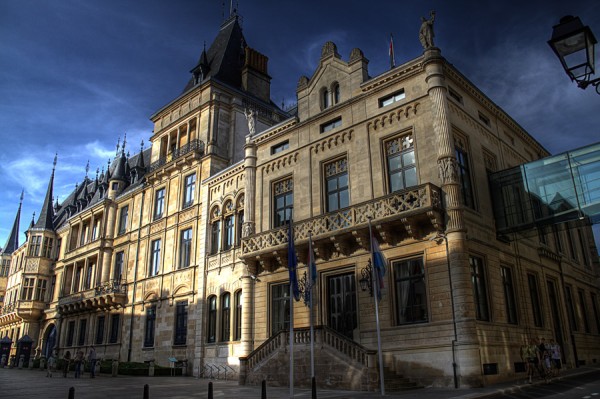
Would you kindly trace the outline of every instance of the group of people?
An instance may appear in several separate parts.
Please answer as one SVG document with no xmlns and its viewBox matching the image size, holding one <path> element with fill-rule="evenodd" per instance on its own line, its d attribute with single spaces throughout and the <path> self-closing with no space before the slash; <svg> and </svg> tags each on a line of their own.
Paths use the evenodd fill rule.
<svg viewBox="0 0 600 399">
<path fill-rule="evenodd" d="M 63 377 L 66 378 L 72 363 L 75 371 L 74 377 L 79 378 L 82 376 L 84 368 L 84 363 L 87 359 L 90 371 L 90 378 L 95 378 L 95 373 L 97 358 L 94 346 L 91 346 L 87 355 L 88 358 L 84 357 L 84 353 L 81 349 L 75 352 L 73 358 L 70 351 L 66 351 L 62 359 L 62 369 Z M 57 355 L 55 350 L 48 359 L 47 368 L 47 377 L 52 377 L 52 374 L 56 367 L 57 359 L 56 361 Z"/>
<path fill-rule="evenodd" d="M 521 349 L 521 356 L 527 367 L 528 383 L 532 383 L 533 374 L 537 371 L 541 379 L 548 381 L 550 378 L 558 376 L 562 365 L 561 346 L 552 339 L 547 344 L 544 338 L 537 339 L 531 337 L 529 344 L 525 343 Z"/>
</svg>

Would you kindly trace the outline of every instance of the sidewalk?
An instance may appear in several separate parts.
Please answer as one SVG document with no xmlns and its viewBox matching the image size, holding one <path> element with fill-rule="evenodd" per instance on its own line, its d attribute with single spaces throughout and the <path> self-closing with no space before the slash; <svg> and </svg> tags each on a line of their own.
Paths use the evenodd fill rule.
<svg viewBox="0 0 600 399">
<path fill-rule="evenodd" d="M 104 374 L 92 380 L 87 373 L 81 379 L 74 379 L 72 372 L 69 378 L 63 378 L 60 372 L 54 373 L 54 378 L 47 378 L 45 371 L 36 370 L 0 369 L 0 396 L 7 398 L 35 398 L 68 399 L 69 387 L 75 387 L 74 399 L 132 399 L 143 398 L 144 385 L 149 384 L 149 399 L 161 399 L 208 398 L 208 390 L 209 380 L 190 377 L 130 377 L 124 376 L 112 377 Z M 523 378 L 517 383 L 504 383 L 481 388 L 452 389 L 448 388 L 426 388 L 401 392 L 387 392 L 385 398 L 416 399 L 462 399 L 485 398 L 501 393 L 510 393 L 526 385 Z M 213 380 L 213 398 L 253 399 L 261 397 L 261 386 L 239 386 L 236 381 Z M 335 391 L 319 389 L 316 394 L 319 399 L 362 399 L 380 397 L 378 392 Z M 267 399 L 289 398 L 289 387 L 267 387 Z M 588 373 L 600 370 L 599 366 L 588 366 L 575 369 L 566 370 L 560 375 L 563 379 L 579 374 Z M 294 388 L 294 398 L 311 399 L 311 390 Z M 544 383 L 540 381 L 533 384 Z"/>
</svg>

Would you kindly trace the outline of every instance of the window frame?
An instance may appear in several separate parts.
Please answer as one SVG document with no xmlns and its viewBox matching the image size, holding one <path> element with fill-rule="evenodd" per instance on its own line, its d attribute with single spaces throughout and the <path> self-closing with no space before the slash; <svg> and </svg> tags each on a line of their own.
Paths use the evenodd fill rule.
<svg viewBox="0 0 600 399">
<path fill-rule="evenodd" d="M 153 214 L 153 220 L 157 220 L 162 218 L 164 214 L 165 209 L 165 204 L 166 188 L 164 187 L 160 187 L 162 188 L 157 189 L 155 193 L 155 198 Z"/>
<path fill-rule="evenodd" d="M 220 342 L 227 342 L 231 341 L 231 295 L 229 292 L 225 292 L 221 295 L 220 302 L 220 312 L 221 316 L 220 319 L 221 325 L 220 338 Z"/>
<path fill-rule="evenodd" d="M 349 171 L 347 157 L 343 157 L 326 163 L 323 168 L 324 184 L 325 206 L 326 212 L 335 212 L 350 206 L 350 187 Z M 335 195 L 336 204 L 331 203 L 331 195 Z M 340 185 L 340 178 L 342 178 L 345 177 L 345 185 Z M 330 183 L 335 182 L 335 188 L 330 190 Z M 343 193 L 345 193 L 345 203 L 343 200 Z"/>
<path fill-rule="evenodd" d="M 290 311 L 291 299 L 289 295 L 289 283 L 275 283 L 270 285 L 269 293 L 270 295 L 269 306 L 271 317 L 269 318 L 270 322 L 270 328 L 272 336 L 281 331 L 289 330 L 290 324 Z"/>
<path fill-rule="evenodd" d="M 207 325 L 206 323 L 207 332 L 206 337 L 207 343 L 216 343 L 217 331 L 217 295 L 212 295 L 207 298 Z"/>
<path fill-rule="evenodd" d="M 272 184 L 272 190 L 273 194 L 272 197 L 273 203 L 272 207 L 273 217 L 273 228 L 283 227 L 287 225 L 293 216 L 291 213 L 293 208 L 294 198 L 293 177 L 288 177 L 277 181 Z M 283 206 L 278 206 L 279 199 L 283 199 Z M 283 217 L 279 214 L 283 211 Z"/>
<path fill-rule="evenodd" d="M 409 325 L 429 322 L 427 278 L 424 265 L 423 256 L 395 260 L 391 263 L 392 267 L 394 282 L 393 288 L 394 292 L 395 320 L 396 325 Z M 419 304 L 417 297 L 417 284 L 421 286 L 424 296 L 423 302 Z M 404 305 L 400 302 L 402 298 L 403 288 L 408 288 L 408 292 L 406 296 Z M 414 310 L 420 311 L 422 316 L 421 318 L 409 316 L 414 314 Z M 412 273 L 415 261 L 420 270 L 420 273 Z M 406 276 L 401 276 L 402 266 L 406 266 L 408 273 Z M 408 283 L 407 287 L 400 287 L 400 283 Z"/>
<path fill-rule="evenodd" d="M 189 207 L 193 205 L 195 200 L 196 178 L 196 173 L 194 172 L 189 174 L 184 177 L 184 195 L 182 207 L 184 209 Z"/>
<path fill-rule="evenodd" d="M 117 343 L 119 342 L 119 338 L 121 319 L 120 314 L 116 313 L 117 314 L 111 314 L 111 323 L 110 328 L 109 343 Z"/>
<path fill-rule="evenodd" d="M 286 140 L 271 146 L 271 152 L 270 150 L 271 155 L 274 155 L 280 153 L 289 149 L 289 140 Z"/>
<path fill-rule="evenodd" d="M 468 150 L 463 145 L 455 145 L 455 149 L 456 163 L 458 171 L 461 196 L 462 202 L 464 206 L 475 210 L 476 206 L 475 198 L 473 188 L 473 182 L 470 158 Z"/>
<path fill-rule="evenodd" d="M 507 266 L 501 266 L 500 269 L 501 280 L 502 284 L 505 302 L 506 322 L 509 324 L 518 325 L 518 311 L 515 293 L 514 279 L 513 278 L 512 268 Z"/>
<path fill-rule="evenodd" d="M 103 344 L 104 340 L 104 335 L 105 323 L 106 319 L 104 315 L 99 315 L 96 320 L 96 332 L 94 341 L 96 345 L 100 345 Z"/>
<path fill-rule="evenodd" d="M 406 94 L 404 88 L 403 88 L 391 94 L 385 96 L 378 99 L 378 102 L 379 108 L 383 108 L 393 104 L 397 102 L 401 101 L 406 98 Z"/>
<path fill-rule="evenodd" d="M 178 269 L 183 269 L 191 266 L 192 258 L 192 249 L 193 231 L 192 227 L 188 227 L 188 228 L 181 230 L 180 237 L 179 261 L 178 265 Z M 189 238 L 185 237 L 189 232 Z"/>
<path fill-rule="evenodd" d="M 176 301 L 175 318 L 175 323 L 173 345 L 179 346 L 183 346 L 187 344 L 187 335 L 188 321 L 189 305 L 187 300 L 182 301 Z"/>
<path fill-rule="evenodd" d="M 527 273 L 527 278 L 532 310 L 534 325 L 536 327 L 542 328 L 544 325 L 544 320 L 542 310 L 542 306 L 540 294 L 540 287 L 537 275 L 531 273 Z"/>
<path fill-rule="evenodd" d="M 78 334 L 78 346 L 85 346 L 87 329 L 87 319 L 80 319 Z"/>
<path fill-rule="evenodd" d="M 243 290 L 238 290 L 234 292 L 234 332 L 233 341 L 240 341 L 242 337 L 242 318 L 243 302 L 242 304 L 243 296 Z"/>
<path fill-rule="evenodd" d="M 418 185 L 418 172 L 415 146 L 412 132 L 406 134 L 402 134 L 385 141 L 383 145 L 385 156 L 385 168 L 387 176 L 388 192 L 391 193 L 402 191 Z M 409 171 L 414 171 L 414 185 L 407 181 L 409 178 Z M 392 164 L 395 159 L 399 159 L 398 163 L 399 167 L 392 169 Z M 412 152 L 412 163 L 406 162 L 408 157 Z M 400 184 L 395 183 L 397 180 Z"/>
<path fill-rule="evenodd" d="M 121 235 L 127 232 L 127 227 L 129 216 L 128 218 L 129 205 L 125 205 L 120 208 L 119 215 L 118 235 Z"/>
<path fill-rule="evenodd" d="M 151 277 L 157 276 L 160 272 L 161 256 L 161 249 L 162 241 L 160 237 L 156 239 L 151 241 L 150 252 L 150 260 L 148 272 L 148 276 Z"/>
<path fill-rule="evenodd" d="M 125 251 L 119 251 L 115 253 L 115 259 L 113 275 L 113 279 L 116 281 L 120 281 L 123 279 L 123 275 L 125 262 Z"/>
<path fill-rule="evenodd" d="M 339 116 L 320 125 L 320 133 L 326 133 L 335 129 L 342 126 L 342 118 L 343 117 Z"/>
<path fill-rule="evenodd" d="M 487 278 L 485 268 L 485 263 L 482 257 L 474 255 L 469 255 L 470 272 L 476 316 L 477 321 L 484 321 L 488 322 L 491 321 L 490 303 L 489 303 Z"/>
<path fill-rule="evenodd" d="M 155 346 L 155 337 L 156 327 L 157 313 L 156 315 L 157 307 L 154 303 L 151 305 L 146 307 L 145 320 L 144 329 L 144 333 L 143 348 L 151 348 Z"/>
</svg>

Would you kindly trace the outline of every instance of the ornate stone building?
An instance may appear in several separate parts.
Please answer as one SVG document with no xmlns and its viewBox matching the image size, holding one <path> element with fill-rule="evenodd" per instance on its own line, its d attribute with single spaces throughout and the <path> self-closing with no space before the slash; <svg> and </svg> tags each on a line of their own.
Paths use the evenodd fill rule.
<svg viewBox="0 0 600 399">
<path fill-rule="evenodd" d="M 548 156 L 547 151 L 453 66 L 427 40 L 423 54 L 376 77 L 368 76 L 368 60 L 360 49 L 353 49 L 346 62 L 332 42 L 325 43 L 314 75 L 298 79 L 296 108 L 286 112 L 272 104 L 266 57 L 246 44 L 236 14 L 224 23 L 210 49 L 204 50 L 183 93 L 150 117 L 155 126 L 150 147 L 128 157 L 124 142 L 106 170 L 80 184 L 61 204 L 52 204 L 53 171 L 41 215 L 28 231 L 28 241 L 13 252 L 4 305 L 0 319 L 0 334 L 15 340 L 26 334 L 34 339 L 40 356 L 95 345 L 99 357 L 124 361 L 154 361 L 167 367 L 169 356 L 189 361 L 188 374 L 199 375 L 228 370 L 246 384 L 264 379 L 285 385 L 288 377 L 287 337 L 293 305 L 298 384 L 309 384 L 307 334 L 310 312 L 303 303 L 290 300 L 287 264 L 288 224 L 292 219 L 301 280 L 304 284 L 309 238 L 313 244 L 318 274 L 313 294 L 317 345 L 317 383 L 322 386 L 368 389 L 377 388 L 375 308 L 366 277 L 370 256 L 369 220 L 388 263 L 379 311 L 386 384 L 401 384 L 400 374 L 420 384 L 474 386 L 514 378 L 524 371 L 519 349 L 528 337 L 554 338 L 562 344 L 565 364 L 595 363 L 600 355 L 598 264 L 591 230 L 587 226 L 571 225 L 509 241 L 497 236 L 487 174 Z"/>
</svg>

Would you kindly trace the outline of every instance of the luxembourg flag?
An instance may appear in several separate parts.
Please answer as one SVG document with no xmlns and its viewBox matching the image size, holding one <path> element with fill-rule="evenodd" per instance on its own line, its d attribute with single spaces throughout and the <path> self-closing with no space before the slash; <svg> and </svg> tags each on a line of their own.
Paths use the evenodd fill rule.
<svg viewBox="0 0 600 399">
<path fill-rule="evenodd" d="M 300 294 L 297 276 L 297 257 L 295 249 L 293 229 L 292 222 L 291 218 L 288 222 L 289 226 L 288 235 L 288 266 L 290 282 L 292 289 L 293 296 L 296 301 L 300 301 Z"/>
<path fill-rule="evenodd" d="M 394 68 L 395 66 L 394 43 L 393 45 L 393 36 L 391 33 L 390 35 L 389 56 L 390 58 L 390 68 Z"/>
<path fill-rule="evenodd" d="M 375 277 L 377 281 L 377 290 L 378 300 L 381 300 L 382 296 L 382 291 L 384 287 L 384 278 L 386 271 L 387 260 L 385 258 L 381 250 L 378 242 L 372 234 L 372 254 L 374 266 L 375 273 Z"/>
</svg>

